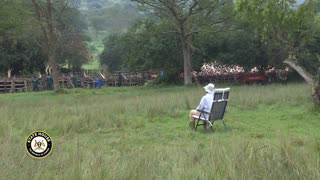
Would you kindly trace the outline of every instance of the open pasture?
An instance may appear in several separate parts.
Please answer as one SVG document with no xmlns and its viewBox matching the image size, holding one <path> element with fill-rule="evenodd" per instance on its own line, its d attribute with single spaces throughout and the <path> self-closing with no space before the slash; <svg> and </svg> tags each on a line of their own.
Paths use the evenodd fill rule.
<svg viewBox="0 0 320 180">
<path fill-rule="evenodd" d="M 305 84 L 290 84 L 286 85 L 274 84 L 272 85 L 231 86 L 229 102 L 225 116 L 227 127 L 226 132 L 220 121 L 214 123 L 214 132 L 207 132 L 200 127 L 197 132 L 190 131 L 188 126 L 189 122 L 188 117 L 189 110 L 197 106 L 204 92 L 202 87 L 109 87 L 101 89 L 74 89 L 56 92 L 21 93 L 15 94 L 0 94 L 0 179 L 185 179 L 320 179 L 320 112 L 313 109 L 310 95 L 312 90 Z M 54 143 L 53 152 L 46 158 L 40 160 L 31 158 L 27 153 L 24 146 L 27 136 L 34 130 L 42 130 L 51 135 Z M 215 87 L 227 87 L 217 83 Z"/>
</svg>

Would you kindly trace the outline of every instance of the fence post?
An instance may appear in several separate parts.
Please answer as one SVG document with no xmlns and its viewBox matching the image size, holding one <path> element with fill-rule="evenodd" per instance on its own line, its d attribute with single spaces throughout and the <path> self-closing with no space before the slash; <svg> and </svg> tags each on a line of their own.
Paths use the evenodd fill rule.
<svg viewBox="0 0 320 180">
<path fill-rule="evenodd" d="M 11 92 L 14 93 L 15 91 L 15 81 L 13 80 L 11 80 Z"/>
<path fill-rule="evenodd" d="M 26 79 L 24 80 L 25 92 L 29 91 L 27 89 L 27 80 Z"/>
<path fill-rule="evenodd" d="M 4 92 L 7 92 L 7 83 L 5 79 L 4 82 Z"/>
</svg>

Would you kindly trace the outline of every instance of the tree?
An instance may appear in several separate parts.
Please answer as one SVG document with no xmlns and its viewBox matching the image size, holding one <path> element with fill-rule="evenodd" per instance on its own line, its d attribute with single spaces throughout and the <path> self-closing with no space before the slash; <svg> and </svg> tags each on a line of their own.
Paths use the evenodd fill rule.
<svg viewBox="0 0 320 180">
<path fill-rule="evenodd" d="M 57 38 L 55 30 L 53 13 L 54 11 L 52 0 L 47 0 L 43 8 L 42 6 L 42 2 L 37 0 L 32 0 L 33 6 L 34 4 L 35 11 L 41 27 L 43 35 L 46 40 L 46 44 L 48 55 L 48 62 L 49 66 L 51 66 L 52 70 L 52 74 L 54 82 L 53 85 L 54 85 L 54 89 L 58 89 L 59 87 L 58 74 L 59 76 L 57 65 L 56 56 L 57 42 Z"/>
<path fill-rule="evenodd" d="M 104 41 L 104 49 L 101 55 L 100 56 L 100 64 L 103 65 L 107 65 L 109 70 L 111 71 L 120 70 L 122 65 L 123 65 L 123 61 L 121 56 L 124 52 L 122 44 L 120 41 L 120 36 L 116 34 L 111 34 L 113 35 L 109 35 Z"/>
<path fill-rule="evenodd" d="M 205 63 L 214 61 L 218 63 L 225 64 L 234 65 L 236 64 L 242 66 L 246 70 L 250 70 L 255 67 L 262 71 L 266 70 L 269 65 L 273 66 L 280 66 L 278 59 L 286 57 L 283 49 L 276 46 L 271 42 L 265 43 L 261 42 L 261 36 L 252 36 L 255 32 L 255 28 L 253 25 L 246 22 L 238 18 L 234 18 L 234 23 L 237 28 L 232 31 L 227 31 L 215 34 L 213 33 L 200 33 L 195 36 L 194 41 L 195 46 L 199 49 L 200 53 L 203 57 L 202 63 L 197 62 L 201 66 Z"/>
<path fill-rule="evenodd" d="M 0 72 L 4 72 L 11 68 L 13 69 L 13 74 L 18 75 L 32 73 L 39 70 L 44 69 L 44 64 L 43 59 L 46 57 L 39 47 L 38 42 L 39 39 L 35 36 L 37 31 L 36 28 L 33 32 L 27 31 L 22 31 L 22 34 L 19 36 L 7 36 L 3 37 L 0 41 Z"/>
<path fill-rule="evenodd" d="M 70 6 L 66 6 L 62 16 L 58 16 L 55 21 L 56 30 L 57 38 L 57 63 L 61 66 L 67 65 L 69 70 L 78 71 L 81 69 L 82 65 L 88 61 L 91 57 L 89 52 L 87 49 L 85 39 L 88 37 L 82 32 L 87 29 L 87 24 L 81 19 L 81 15 L 79 11 L 75 8 Z"/>
<path fill-rule="evenodd" d="M 298 6 L 294 0 L 236 0 L 238 11 L 242 13 L 245 18 L 255 25 L 257 34 L 261 35 L 264 42 L 272 41 L 280 47 L 284 48 L 287 52 L 288 58 L 282 61 L 287 64 L 297 71 L 305 80 L 309 85 L 315 85 L 314 76 L 307 72 L 302 66 L 298 64 L 299 52 L 309 42 L 314 40 L 318 32 L 319 34 L 319 22 L 317 22 L 316 5 L 316 1 L 312 0 L 307 0 L 302 4 Z M 319 99 L 320 97 L 315 97 Z"/>
<path fill-rule="evenodd" d="M 153 70 L 162 70 L 167 73 L 178 75 L 181 71 L 181 64 L 182 55 L 179 51 L 180 43 L 178 34 L 172 33 L 162 33 L 170 30 L 170 26 L 162 22 L 159 22 L 150 18 L 137 20 L 134 24 L 126 33 L 119 35 L 115 34 L 108 37 L 104 42 L 104 50 L 100 57 L 100 63 L 107 65 L 111 71 L 123 69 L 143 71 L 152 69 Z"/>
<path fill-rule="evenodd" d="M 81 31 L 87 27 L 81 20 L 79 11 L 74 8 L 70 7 L 69 0 L 63 0 L 59 1 L 47 0 L 44 1 L 40 0 L 32 0 L 36 16 L 38 20 L 42 34 L 44 47 L 44 52 L 47 54 L 49 66 L 52 68 L 52 72 L 54 83 L 54 89 L 59 89 L 59 70 L 58 65 L 62 65 L 67 61 L 68 66 L 74 69 L 80 69 L 82 64 L 87 61 L 89 57 L 89 53 L 84 42 L 84 37 Z"/>
<path fill-rule="evenodd" d="M 108 35 L 114 33 L 124 32 L 130 27 L 134 20 L 142 16 L 144 16 L 133 3 L 129 1 L 122 1 L 118 3 L 112 1 L 108 2 L 104 1 L 98 3 L 102 6 L 98 8 L 92 8 L 88 7 L 86 11 L 81 12 L 87 17 L 90 27 L 94 33 L 89 33 L 93 35 L 94 39 L 98 40 L 100 37 Z"/>
<path fill-rule="evenodd" d="M 0 18 L 0 36 L 15 35 L 19 35 L 17 34 L 24 30 L 25 25 L 25 21 L 29 18 L 28 13 L 29 13 L 28 9 L 23 7 L 27 4 L 22 0 L 12 0 L 10 1 L 0 1 L 0 17 L 7 17 L 5 18 Z"/>
<path fill-rule="evenodd" d="M 124 49 L 123 59 L 129 69 L 141 69 L 139 70 L 157 69 L 168 70 L 176 67 L 180 67 L 181 63 L 179 63 L 179 59 L 183 56 L 180 55 L 178 46 L 180 45 L 178 41 L 179 37 L 173 33 L 161 33 L 170 30 L 170 26 L 169 28 L 168 25 L 161 22 L 156 22 L 152 19 L 144 19 L 138 21 L 121 37 L 121 41 L 123 45 Z"/>
<path fill-rule="evenodd" d="M 71 30 L 68 31 L 63 33 L 58 40 L 59 41 L 57 49 L 58 50 L 57 57 L 58 62 L 60 66 L 60 67 L 66 65 L 67 65 L 68 69 L 73 71 L 77 71 L 81 70 L 82 65 L 86 63 L 91 57 L 91 55 L 86 46 L 86 44 L 84 40 L 85 37 L 86 36 L 79 32 L 69 31 Z"/>
<path fill-rule="evenodd" d="M 0 73 L 6 72 L 9 68 L 13 69 L 13 75 L 20 75 L 23 73 L 29 73 L 35 70 L 39 70 L 43 65 L 42 61 L 43 59 L 43 53 L 39 51 L 37 38 L 38 30 L 36 27 L 36 20 L 32 14 L 31 1 L 15 0 L 10 1 L 0 1 L 0 16 L 5 18 L 0 18 Z"/>
<path fill-rule="evenodd" d="M 192 35 L 200 31 L 206 30 L 214 25 L 220 24 L 225 21 L 224 17 L 219 17 L 220 13 L 224 8 L 228 7 L 232 4 L 232 0 L 223 0 L 225 1 L 217 0 L 131 0 L 139 3 L 145 7 L 151 8 L 151 12 L 161 18 L 165 19 L 172 24 L 172 29 L 179 34 L 182 48 L 183 57 L 184 81 L 185 85 L 192 84 L 192 77 L 191 73 L 192 69 L 190 51 L 192 47 Z"/>
<path fill-rule="evenodd" d="M 35 11 L 34 5 L 32 1 L 19 0 L 5 1 L 0 1 L 0 13 L 1 17 L 9 17 L 0 19 L 0 73 L 5 73 L 9 68 L 13 69 L 12 74 L 14 75 L 18 75 L 34 73 L 43 72 L 47 63 L 48 55 L 48 39 L 43 32 L 49 32 L 45 22 L 47 17 L 41 17 L 39 22 L 39 17 L 34 15 Z M 57 40 L 56 44 L 57 48 L 56 59 L 57 64 L 61 67 L 67 64 L 74 69 L 80 69 L 82 64 L 90 57 L 90 55 L 86 48 L 85 37 L 82 32 L 86 27 L 82 19 L 78 10 L 65 3 L 67 1 L 53 1 L 54 9 L 53 13 L 54 24 L 54 28 Z M 45 11 L 46 6 L 45 1 L 36 1 L 41 9 L 41 10 Z M 42 26 L 38 24 L 42 22 Z M 62 16 L 61 12 L 64 12 Z"/>
</svg>

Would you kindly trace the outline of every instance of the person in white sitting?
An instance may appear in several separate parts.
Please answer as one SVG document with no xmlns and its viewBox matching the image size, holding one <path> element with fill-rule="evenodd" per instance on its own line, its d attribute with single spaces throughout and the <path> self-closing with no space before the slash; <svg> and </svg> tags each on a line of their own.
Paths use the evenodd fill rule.
<svg viewBox="0 0 320 180">
<path fill-rule="evenodd" d="M 196 115 L 194 116 L 199 116 L 202 111 L 206 112 L 207 113 L 202 113 L 203 116 L 201 117 L 205 117 L 207 119 L 209 118 L 209 114 L 211 110 L 212 102 L 213 104 L 214 92 L 215 88 L 214 84 L 210 83 L 208 85 L 204 87 L 204 89 L 207 93 L 202 97 L 200 102 L 197 108 L 191 110 L 189 115 L 190 121 L 190 126 L 193 131 L 195 128 L 195 119 L 191 116 Z M 205 125 L 205 129 L 206 127 L 208 125 Z"/>
</svg>

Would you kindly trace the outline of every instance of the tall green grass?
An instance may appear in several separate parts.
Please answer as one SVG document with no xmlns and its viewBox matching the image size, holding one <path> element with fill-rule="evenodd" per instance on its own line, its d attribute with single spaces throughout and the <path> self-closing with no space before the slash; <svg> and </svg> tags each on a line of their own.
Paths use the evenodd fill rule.
<svg viewBox="0 0 320 180">
<path fill-rule="evenodd" d="M 195 108 L 204 92 L 202 87 L 128 87 L 96 89 L 82 89 L 68 90 L 63 94 L 58 94 L 54 92 L 46 92 L 19 94 L 0 94 L 0 179 L 78 179 L 262 179 L 320 179 L 320 134 L 318 130 L 320 123 L 320 113 L 313 109 L 310 95 L 312 90 L 305 84 L 295 84 L 281 85 L 277 84 L 263 86 L 231 86 L 230 99 L 225 117 L 228 128 L 226 132 L 220 122 L 214 123 L 214 132 L 208 132 L 200 128 L 195 132 L 190 131 L 188 127 L 188 115 L 190 108 Z M 54 143 L 53 153 L 45 159 L 37 160 L 28 156 L 24 148 L 25 139 L 34 130 L 44 130 L 52 136 Z M 215 85 L 222 87 L 226 85 Z"/>
</svg>

